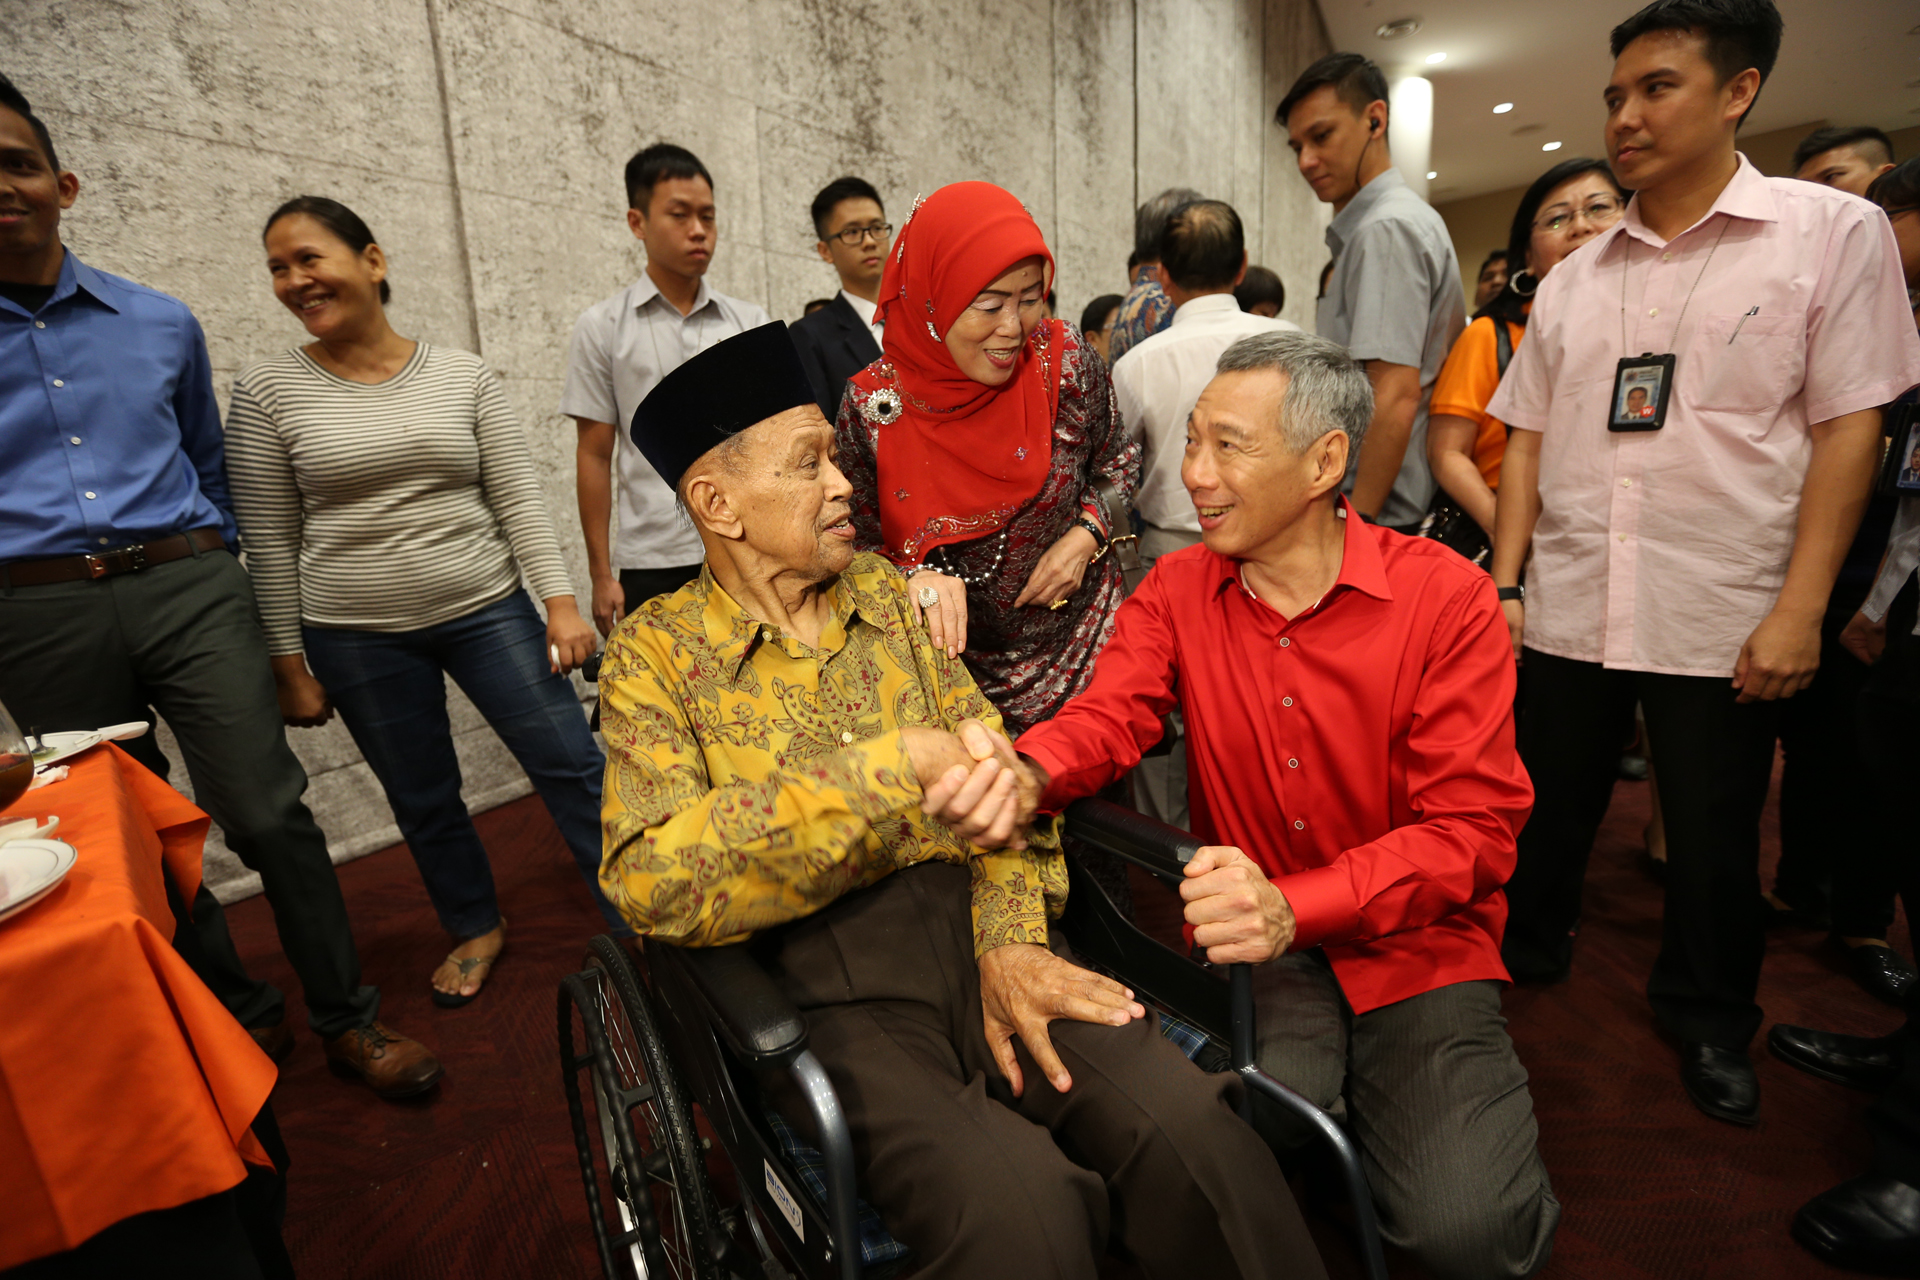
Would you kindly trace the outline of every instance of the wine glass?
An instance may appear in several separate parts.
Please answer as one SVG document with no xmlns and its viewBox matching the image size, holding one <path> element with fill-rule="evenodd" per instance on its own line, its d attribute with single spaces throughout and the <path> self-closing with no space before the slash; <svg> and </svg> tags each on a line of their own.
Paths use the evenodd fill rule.
<svg viewBox="0 0 1920 1280">
<path fill-rule="evenodd" d="M 0 811 L 4 811 L 26 793 L 31 783 L 34 771 L 32 754 L 24 736 L 7 711 L 4 704 L 0 704 Z"/>
</svg>

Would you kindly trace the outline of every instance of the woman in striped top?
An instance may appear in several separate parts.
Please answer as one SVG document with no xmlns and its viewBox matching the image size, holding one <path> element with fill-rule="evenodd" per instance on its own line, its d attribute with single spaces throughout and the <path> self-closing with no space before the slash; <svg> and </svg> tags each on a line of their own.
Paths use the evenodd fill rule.
<svg viewBox="0 0 1920 1280">
<path fill-rule="evenodd" d="M 594 652 L 594 630 L 580 615 L 523 433 L 495 375 L 474 355 L 403 338 L 388 323 L 387 263 L 363 221 L 334 200 L 302 196 L 274 212 L 263 235 L 275 294 L 316 340 L 249 367 L 235 382 L 227 423 L 227 457 L 239 522 L 288 724 L 323 725 L 337 708 L 385 793 L 442 923 L 459 945 L 432 976 L 435 1003 L 454 1007 L 474 998 L 505 942 L 488 859 L 462 798 L 443 676 L 452 676 L 521 764 L 552 815 L 610 926 L 629 932 L 598 890 L 602 757 L 566 674 Z M 522 572 L 547 609 L 544 625 L 520 582 Z"/>
</svg>

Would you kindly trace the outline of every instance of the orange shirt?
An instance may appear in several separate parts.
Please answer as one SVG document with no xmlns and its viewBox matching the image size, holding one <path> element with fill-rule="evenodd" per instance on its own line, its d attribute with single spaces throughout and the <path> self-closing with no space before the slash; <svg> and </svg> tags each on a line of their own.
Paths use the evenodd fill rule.
<svg viewBox="0 0 1920 1280">
<path fill-rule="evenodd" d="M 1434 384 L 1431 398 L 1430 417 L 1444 414 L 1460 417 L 1476 423 L 1479 429 L 1473 447 L 1473 458 L 1488 486 L 1497 491 L 1507 432 L 1505 425 L 1487 414 L 1486 408 L 1500 382 L 1494 318 L 1484 317 L 1471 322 L 1456 342 Z M 1516 351 L 1525 332 L 1522 326 L 1508 323 L 1509 338 Z"/>
</svg>

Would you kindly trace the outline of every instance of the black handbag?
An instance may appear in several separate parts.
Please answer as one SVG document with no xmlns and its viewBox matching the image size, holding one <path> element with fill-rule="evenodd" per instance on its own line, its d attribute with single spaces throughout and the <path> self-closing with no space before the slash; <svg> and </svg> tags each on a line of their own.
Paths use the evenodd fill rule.
<svg viewBox="0 0 1920 1280">
<path fill-rule="evenodd" d="M 1415 532 L 1415 536 L 1438 541 L 1476 565 L 1484 567 L 1490 557 L 1491 543 L 1486 531 L 1442 488 L 1437 487 L 1428 512 Z M 1507 323 L 1495 317 L 1497 368 L 1499 376 L 1503 378 L 1512 356 L 1512 345 Z"/>
</svg>

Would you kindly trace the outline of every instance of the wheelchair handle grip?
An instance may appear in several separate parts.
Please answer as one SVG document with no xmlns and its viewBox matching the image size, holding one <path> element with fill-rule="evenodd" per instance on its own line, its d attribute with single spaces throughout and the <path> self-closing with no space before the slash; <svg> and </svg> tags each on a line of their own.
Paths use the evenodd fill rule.
<svg viewBox="0 0 1920 1280">
<path fill-rule="evenodd" d="M 1108 801 L 1084 798 L 1066 806 L 1067 835 L 1162 876 L 1178 881 L 1184 876 L 1184 868 L 1204 844 L 1195 835 Z"/>
</svg>

